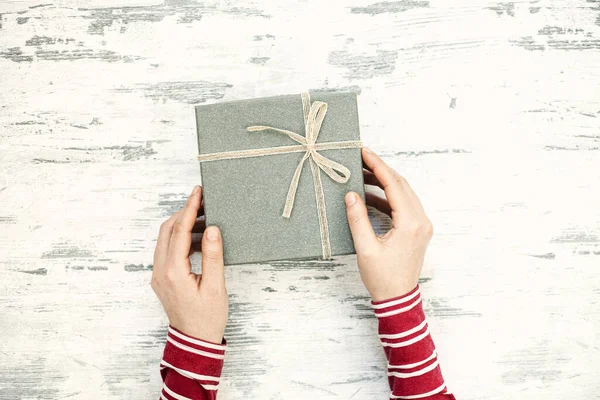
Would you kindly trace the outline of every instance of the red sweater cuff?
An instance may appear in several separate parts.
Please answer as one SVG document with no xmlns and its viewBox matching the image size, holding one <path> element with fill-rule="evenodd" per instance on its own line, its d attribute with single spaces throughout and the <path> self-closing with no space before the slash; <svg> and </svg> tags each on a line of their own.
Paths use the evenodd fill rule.
<svg viewBox="0 0 600 400">
<path fill-rule="evenodd" d="M 189 336 L 169 325 L 167 342 L 161 362 L 161 373 L 164 383 L 163 394 L 167 399 L 178 395 L 193 398 L 200 386 L 206 391 L 216 393 L 218 388 L 226 350 L 226 340 L 222 339 L 222 344 L 218 344 Z M 170 371 L 176 372 L 176 374 L 170 373 Z"/>
<path fill-rule="evenodd" d="M 372 301 L 372 305 L 379 324 L 379 337 L 388 361 L 388 379 L 392 390 L 391 397 L 396 399 L 437 398 L 429 396 L 439 395 L 441 399 L 454 398 L 448 394 L 438 362 L 436 351 L 423 310 L 419 285 L 405 295 L 382 301 Z"/>
</svg>

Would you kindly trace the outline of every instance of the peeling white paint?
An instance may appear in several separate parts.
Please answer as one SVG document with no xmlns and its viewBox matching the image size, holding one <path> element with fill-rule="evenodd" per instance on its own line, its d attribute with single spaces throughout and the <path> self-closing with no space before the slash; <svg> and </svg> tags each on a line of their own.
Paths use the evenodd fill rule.
<svg viewBox="0 0 600 400">
<path fill-rule="evenodd" d="M 193 103 L 342 88 L 358 92 L 362 138 L 412 183 L 436 227 L 422 281 L 424 301 L 446 380 L 459 399 L 593 399 L 600 390 L 600 290 L 600 90 L 600 8 L 596 2 L 534 0 L 517 2 L 464 1 L 370 1 L 320 2 L 149 0 L 60 0 L 47 4 L 29 0 L 8 0 L 0 4 L 0 372 L 0 399 L 121 399 L 156 398 L 160 387 L 158 367 L 166 333 L 166 319 L 148 284 L 156 235 L 161 221 L 181 205 L 192 187 L 198 183 Z M 384 357 L 377 341 L 375 321 L 352 256 L 329 263 L 283 263 L 231 267 L 226 270 L 232 310 L 227 335 L 229 342 L 220 399 L 384 399 L 388 393 Z"/>
</svg>

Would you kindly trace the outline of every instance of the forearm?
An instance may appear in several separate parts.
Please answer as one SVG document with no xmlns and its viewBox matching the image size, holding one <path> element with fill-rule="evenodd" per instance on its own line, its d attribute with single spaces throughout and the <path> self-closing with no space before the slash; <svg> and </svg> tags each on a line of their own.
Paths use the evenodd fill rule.
<svg viewBox="0 0 600 400">
<path fill-rule="evenodd" d="M 226 346 L 225 339 L 221 345 L 188 336 L 169 326 L 167 342 L 160 365 L 163 382 L 163 387 L 160 400 L 175 400 L 186 399 L 199 400 L 215 400 L 217 394 Z"/>
<path fill-rule="evenodd" d="M 379 337 L 384 349 L 388 363 L 388 378 L 391 390 L 390 399 L 454 400 L 455 398 L 447 389 L 440 368 L 434 343 L 431 337 L 426 319 L 423 311 L 419 286 L 403 296 L 378 302 L 372 302 L 375 313 L 379 323 Z"/>
</svg>

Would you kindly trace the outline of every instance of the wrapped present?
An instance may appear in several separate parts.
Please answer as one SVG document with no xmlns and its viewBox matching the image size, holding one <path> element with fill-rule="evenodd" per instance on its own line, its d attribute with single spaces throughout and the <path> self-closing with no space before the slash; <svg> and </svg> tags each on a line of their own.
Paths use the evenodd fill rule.
<svg viewBox="0 0 600 400">
<path fill-rule="evenodd" d="M 222 230 L 225 264 L 256 263 L 279 260 L 318 258 L 329 259 L 333 256 L 355 253 L 346 215 L 344 197 L 347 192 L 354 191 L 364 197 L 360 138 L 356 94 L 351 93 L 310 92 L 299 95 L 289 95 L 196 106 L 199 157 L 207 226 L 216 225 Z"/>
</svg>

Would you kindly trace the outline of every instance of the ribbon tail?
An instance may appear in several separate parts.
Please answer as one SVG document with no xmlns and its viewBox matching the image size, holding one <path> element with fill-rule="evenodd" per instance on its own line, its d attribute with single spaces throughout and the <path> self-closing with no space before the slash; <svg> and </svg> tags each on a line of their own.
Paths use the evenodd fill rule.
<svg viewBox="0 0 600 400">
<path fill-rule="evenodd" d="M 324 192 L 320 175 L 320 169 L 316 162 L 310 157 L 310 163 L 314 181 L 316 201 L 319 221 L 323 259 L 331 259 L 331 251 L 330 238 L 329 234 L 325 200 L 324 196 Z"/>
<path fill-rule="evenodd" d="M 296 169 L 289 187 L 288 192 L 286 199 L 282 216 L 289 219 L 294 205 L 296 192 L 298 187 L 299 181 L 300 176 L 303 168 L 303 165 L 307 158 L 309 153 L 307 152 L 302 159 Z"/>
</svg>

